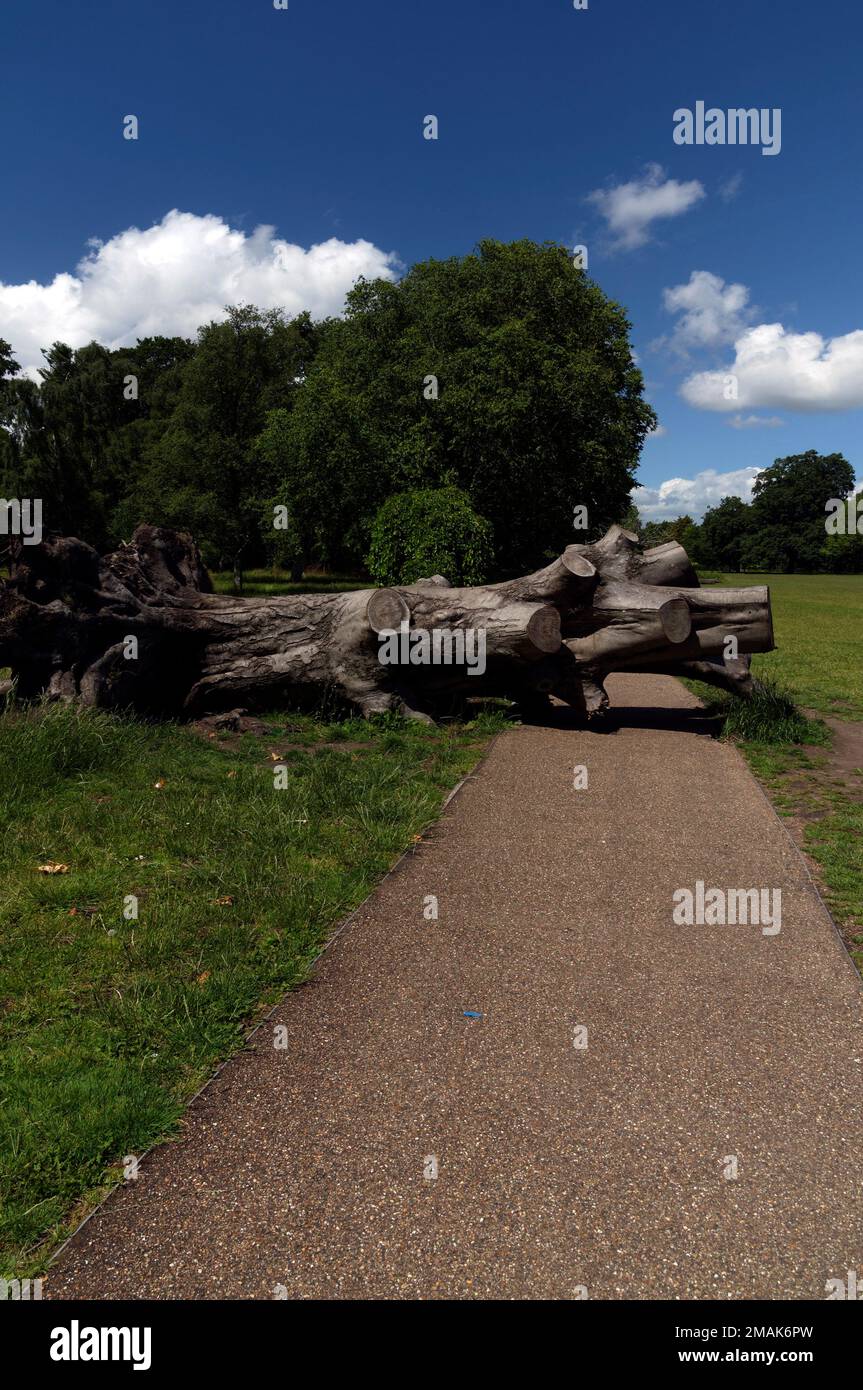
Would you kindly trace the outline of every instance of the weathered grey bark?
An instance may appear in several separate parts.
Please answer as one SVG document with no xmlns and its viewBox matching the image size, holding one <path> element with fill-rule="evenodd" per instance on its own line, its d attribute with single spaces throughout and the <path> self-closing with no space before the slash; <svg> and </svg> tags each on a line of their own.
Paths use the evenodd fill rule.
<svg viewBox="0 0 863 1390">
<path fill-rule="evenodd" d="M 427 720 L 458 696 L 495 694 L 512 697 L 534 710 L 554 694 L 588 716 L 607 705 L 602 679 L 611 670 L 693 670 L 692 663 L 709 663 L 719 671 L 726 637 L 735 636 L 741 654 L 773 647 L 767 589 L 700 590 L 684 550 L 674 543 L 644 552 L 633 535 L 615 526 L 593 546 L 573 546 L 537 573 L 497 584 L 459 589 L 439 575 L 405 587 L 332 594 L 245 598 L 215 594 L 190 536 L 144 525 L 115 553 L 102 557 L 75 538 L 49 538 L 37 547 L 16 547 L 12 578 L 0 587 L 0 665 L 12 666 L 19 695 L 81 700 L 88 705 L 163 714 L 195 715 L 242 706 L 253 709 L 316 702 L 328 691 L 367 715 L 392 709 Z M 382 639 L 390 632 L 461 634 L 468 630 L 483 634 L 485 670 L 480 674 L 463 664 L 381 664 Z"/>
</svg>

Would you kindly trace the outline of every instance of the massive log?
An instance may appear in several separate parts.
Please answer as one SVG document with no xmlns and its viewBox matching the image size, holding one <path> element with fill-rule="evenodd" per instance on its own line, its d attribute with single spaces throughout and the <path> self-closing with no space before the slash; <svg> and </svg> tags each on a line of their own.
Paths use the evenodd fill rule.
<svg viewBox="0 0 863 1390">
<path fill-rule="evenodd" d="M 675 543 L 643 551 L 634 535 L 616 526 L 594 545 L 570 545 L 559 558 L 533 574 L 498 584 L 454 588 L 440 575 L 403 587 L 329 594 L 242 598 L 214 593 L 194 541 L 185 533 L 141 525 L 129 543 L 105 557 L 75 538 L 49 537 L 36 546 L 15 545 L 10 579 L 0 586 L 0 666 L 12 667 L 17 697 L 43 696 L 156 715 L 193 716 L 239 707 L 258 709 L 318 703 L 326 693 L 367 715 L 392 710 L 421 719 L 431 719 L 468 695 L 504 695 L 537 712 L 554 695 L 588 717 L 608 704 L 602 681 L 611 670 L 661 671 L 697 675 L 745 693 L 748 680 L 746 657 L 724 663 L 727 637 L 733 636 L 740 654 L 772 649 L 773 635 L 767 588 L 701 590 L 684 549 Z"/>
</svg>

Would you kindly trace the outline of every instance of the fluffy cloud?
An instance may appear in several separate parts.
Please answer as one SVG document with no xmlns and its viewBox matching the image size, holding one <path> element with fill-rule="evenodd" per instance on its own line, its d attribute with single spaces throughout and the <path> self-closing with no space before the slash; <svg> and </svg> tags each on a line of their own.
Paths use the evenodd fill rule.
<svg viewBox="0 0 863 1390">
<path fill-rule="evenodd" d="M 829 411 L 863 407 L 863 329 L 827 340 L 817 333 L 794 333 L 777 324 L 762 324 L 746 330 L 735 342 L 735 361 L 725 369 L 692 374 L 682 385 L 681 394 L 694 407 L 715 411 L 736 412 L 748 408 L 777 408 L 798 411 Z"/>
<path fill-rule="evenodd" d="M 586 199 L 600 211 L 614 237 L 614 245 L 617 249 L 630 250 L 645 244 L 649 239 L 651 224 L 658 220 L 679 216 L 687 211 L 706 195 L 701 183 L 696 180 L 684 183 L 666 177 L 663 168 L 657 164 L 649 164 L 641 177 L 609 188 L 594 190 Z"/>
<path fill-rule="evenodd" d="M 751 498 L 753 480 L 760 470 L 754 467 L 721 473 L 714 470 L 704 470 L 691 479 L 673 478 L 665 481 L 657 488 L 637 487 L 631 496 L 643 520 L 665 520 L 688 514 L 698 521 L 706 509 L 717 504 L 726 496 L 737 496 L 748 502 Z"/>
<path fill-rule="evenodd" d="M 663 304 L 666 311 L 680 316 L 670 337 L 658 340 L 653 346 L 667 346 L 684 357 L 690 350 L 707 349 L 733 343 L 745 330 L 754 311 L 748 306 L 749 290 L 745 285 L 737 283 L 729 284 L 713 273 L 699 270 L 691 272 L 689 282 L 663 290 Z"/>
<path fill-rule="evenodd" d="M 175 210 L 144 231 L 133 226 L 103 243 L 95 240 L 73 274 L 59 273 L 49 284 L 0 285 L 0 335 L 12 343 L 18 362 L 31 372 L 42 363 L 41 349 L 58 339 L 77 347 L 94 339 L 114 348 L 152 334 L 193 336 L 201 323 L 222 317 L 225 304 L 250 303 L 262 308 L 280 307 L 292 315 L 306 308 L 318 317 L 340 313 L 347 291 L 359 276 L 394 279 L 399 268 L 397 257 L 364 240 L 348 243 L 333 238 L 305 249 L 275 236 L 275 228 L 262 225 L 248 235 L 213 215 L 200 216 Z"/>
</svg>

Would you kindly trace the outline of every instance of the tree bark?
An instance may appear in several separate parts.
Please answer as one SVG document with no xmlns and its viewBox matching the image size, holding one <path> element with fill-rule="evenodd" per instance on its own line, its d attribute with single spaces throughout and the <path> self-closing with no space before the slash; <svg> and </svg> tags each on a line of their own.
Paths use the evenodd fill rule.
<svg viewBox="0 0 863 1390">
<path fill-rule="evenodd" d="M 610 670 L 659 670 L 689 674 L 707 664 L 719 674 L 727 637 L 735 637 L 740 654 L 773 648 L 769 594 L 765 588 L 700 590 L 684 549 L 674 543 L 642 552 L 634 535 L 615 526 L 593 546 L 574 545 L 534 574 L 497 584 L 456 588 L 438 575 L 409 586 L 344 593 L 245 598 L 214 594 L 194 541 L 186 534 L 142 525 L 127 545 L 104 557 L 74 538 L 51 537 L 32 547 L 16 543 L 11 579 L 0 587 L 0 666 L 12 666 L 18 696 L 55 698 L 158 715 L 195 716 L 241 706 L 258 710 L 294 704 L 314 705 L 327 693 L 366 715 L 392 710 L 428 720 L 469 694 L 506 696 L 535 711 L 555 695 L 587 717 L 608 704 L 602 681 Z M 738 668 L 730 687 L 744 691 L 747 681 Z"/>
</svg>

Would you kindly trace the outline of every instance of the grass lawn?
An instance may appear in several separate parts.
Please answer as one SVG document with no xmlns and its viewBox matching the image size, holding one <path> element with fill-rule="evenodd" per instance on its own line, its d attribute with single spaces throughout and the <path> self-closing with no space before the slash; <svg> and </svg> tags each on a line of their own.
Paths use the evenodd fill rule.
<svg viewBox="0 0 863 1390">
<path fill-rule="evenodd" d="M 793 575 L 723 574 L 721 583 L 732 587 L 765 584 L 770 588 L 777 651 L 753 658 L 753 668 L 757 674 L 772 675 L 793 689 L 800 704 L 843 719 L 863 720 L 863 575 Z"/>
<path fill-rule="evenodd" d="M 188 1099 L 212 1073 L 215 1064 L 241 1046 L 251 1024 L 285 989 L 305 979 L 331 930 L 437 815 L 443 796 L 476 762 L 501 716 L 483 714 L 473 723 L 434 730 L 393 719 L 325 724 L 305 716 L 273 715 L 257 734 L 213 736 L 171 724 L 155 725 L 55 705 L 0 714 L 2 873 L 0 885 L 0 1276 L 37 1273 L 57 1243 L 122 1169 L 121 1161 L 173 1131 Z M 284 757 L 290 785 L 275 790 L 273 753 Z M 138 920 L 123 915 L 128 895 L 138 898 Z M 68 872 L 40 873 L 49 864 L 67 864 Z"/>
<path fill-rule="evenodd" d="M 243 596 L 288 594 L 293 593 L 322 593 L 371 588 L 377 587 L 371 580 L 352 575 L 308 570 L 301 581 L 293 581 L 289 572 L 276 568 L 252 569 L 243 575 Z M 231 571 L 214 572 L 210 571 L 215 592 L 232 594 L 236 592 Z"/>
<path fill-rule="evenodd" d="M 815 876 L 859 970 L 863 973 L 863 722 L 863 660 L 863 576 L 769 575 L 723 575 L 722 582 L 730 587 L 766 583 L 770 586 L 777 651 L 753 657 L 753 671 L 763 679 L 778 681 L 802 708 L 817 711 L 828 722 L 787 721 L 769 711 L 764 731 L 732 698 L 697 683 L 691 685 L 708 706 L 728 714 L 725 732 L 736 740 L 797 841 L 813 861 Z"/>
</svg>

